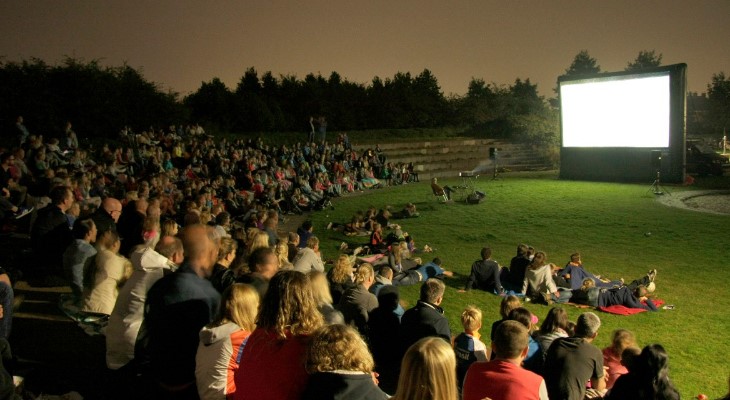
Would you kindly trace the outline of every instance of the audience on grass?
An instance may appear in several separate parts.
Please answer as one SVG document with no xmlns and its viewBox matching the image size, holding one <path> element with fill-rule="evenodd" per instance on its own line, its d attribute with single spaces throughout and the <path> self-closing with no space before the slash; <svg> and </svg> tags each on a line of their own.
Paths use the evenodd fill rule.
<svg viewBox="0 0 730 400">
<path fill-rule="evenodd" d="M 127 146 L 103 146 L 93 155 L 68 136 L 69 153 L 63 155 L 57 142 L 29 135 L 25 147 L 14 150 L 14 170 L 32 202 L 48 196 L 51 204 L 37 211 L 30 238 L 44 268 L 68 278 L 77 304 L 86 293 L 85 311 L 110 315 L 107 330 L 107 365 L 111 370 L 124 367 L 152 377 L 157 398 L 322 398 L 386 398 L 385 391 L 400 399 L 455 399 L 465 375 L 464 398 L 545 398 L 545 387 L 555 396 L 584 393 L 589 380 L 593 392 L 602 393 L 605 375 L 617 388 L 610 398 L 671 398 L 675 392 L 666 375 L 666 354 L 660 346 L 646 350 L 631 364 L 631 352 L 636 350 L 617 334 L 602 358 L 609 370 L 604 374 L 591 344 L 600 323 L 591 312 L 580 316 L 573 336 L 564 309 L 552 308 L 534 338 L 529 333 L 537 319 L 522 307 L 518 296 L 504 296 L 500 310 L 502 319 L 491 324 L 491 350 L 480 341 L 481 311 L 469 306 L 462 315 L 463 332 L 453 339 L 441 306 L 446 288 L 440 279 L 454 275 L 436 258 L 425 264 L 411 255 L 421 251 L 393 219 L 419 216 L 412 202 L 399 212 L 371 207 L 336 229 L 347 235 L 370 236 L 362 257 L 341 255 L 327 274 L 312 222 L 308 220 L 281 241 L 279 223 L 286 214 L 332 206 L 328 199 L 363 188 L 408 182 L 414 176 L 412 168 L 386 163 L 377 151 L 362 156 L 337 144 L 270 146 L 259 140 L 220 141 L 171 129 L 123 135 Z M 654 284 L 651 274 L 624 286 L 622 281 L 608 281 L 586 271 L 577 252 L 563 270 L 547 264 L 546 254 L 520 244 L 508 270 L 492 260 L 491 248 L 483 247 L 480 260 L 473 264 L 465 289 L 478 288 L 498 295 L 510 290 L 548 303 L 568 301 L 573 288 L 573 301 L 579 301 L 582 291 L 594 307 L 611 301 L 591 301 L 611 296 L 651 303 L 645 296 Z M 403 314 L 397 286 L 422 284 L 418 303 Z M 596 368 L 589 371 L 574 367 L 576 359 L 590 359 Z M 470 379 L 480 388 L 501 388 L 495 392 L 467 391 Z M 521 377 L 521 386 L 511 387 L 510 375 Z M 544 380 L 523 368 L 546 374 Z M 183 242 L 175 238 L 181 225 Z M 255 320 L 259 297 L 262 309 Z M 347 321 L 357 329 L 339 325 Z M 477 383 L 488 378 L 490 386 Z"/>
</svg>

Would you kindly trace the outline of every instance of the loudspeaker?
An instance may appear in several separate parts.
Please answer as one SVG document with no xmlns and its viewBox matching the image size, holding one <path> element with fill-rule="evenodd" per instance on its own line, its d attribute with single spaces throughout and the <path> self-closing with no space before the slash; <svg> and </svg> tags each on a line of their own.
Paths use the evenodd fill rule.
<svg viewBox="0 0 730 400">
<path fill-rule="evenodd" d="M 496 157 L 498 150 L 498 149 L 494 147 L 490 147 L 489 150 L 489 157 L 490 159 L 494 159 Z"/>
<path fill-rule="evenodd" d="M 662 151 L 660 150 L 652 150 L 651 153 L 651 166 L 656 169 L 662 168 L 661 167 Z"/>
</svg>

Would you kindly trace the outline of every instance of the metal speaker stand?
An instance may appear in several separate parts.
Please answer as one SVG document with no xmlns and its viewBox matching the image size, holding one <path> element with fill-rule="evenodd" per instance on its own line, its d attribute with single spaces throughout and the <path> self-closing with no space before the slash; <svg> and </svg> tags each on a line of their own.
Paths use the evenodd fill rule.
<svg viewBox="0 0 730 400">
<path fill-rule="evenodd" d="M 668 191 L 661 185 L 660 172 L 658 169 L 656 172 L 656 177 L 652 184 L 648 190 L 649 191 L 656 195 L 664 195 L 665 193 L 670 195 L 672 194 Z"/>
<path fill-rule="evenodd" d="M 498 150 L 494 148 L 493 155 L 493 175 L 492 180 L 498 180 Z"/>
</svg>

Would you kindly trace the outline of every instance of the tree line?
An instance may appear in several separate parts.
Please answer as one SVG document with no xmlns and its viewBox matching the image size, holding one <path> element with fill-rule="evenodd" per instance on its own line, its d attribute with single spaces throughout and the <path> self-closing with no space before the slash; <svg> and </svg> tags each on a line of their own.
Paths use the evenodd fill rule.
<svg viewBox="0 0 730 400">
<path fill-rule="evenodd" d="M 309 117 L 327 117 L 329 130 L 348 130 L 459 127 L 491 137 L 504 137 L 557 143 L 559 132 L 557 101 L 539 96 L 536 84 L 520 77 L 508 85 L 488 83 L 483 78 L 471 78 L 466 95 L 444 96 L 434 74 L 426 68 L 417 75 L 402 71 L 385 78 L 375 77 L 367 84 L 349 81 L 334 71 L 327 77 L 310 73 L 301 79 L 293 75 L 274 76 L 269 70 L 261 74 L 252 67 L 246 70 L 235 88 L 229 89 L 218 77 L 202 83 L 198 90 L 183 98 L 177 93 L 164 91 L 156 84 L 145 79 L 141 71 L 130 66 L 104 67 L 97 62 L 67 58 L 57 65 L 50 65 L 36 58 L 19 62 L 0 62 L 0 127 L 4 133 L 10 131 L 18 115 L 23 115 L 31 131 L 59 137 L 67 121 L 71 121 L 79 134 L 100 137 L 113 137 L 124 125 L 138 131 L 161 124 L 199 123 L 214 132 L 284 132 L 309 130 Z M 730 80 L 719 72 L 708 85 L 706 105 L 700 113 L 690 113 L 687 117 L 699 119 L 687 123 L 694 129 L 714 132 L 727 125 L 730 106 Z M 586 50 L 581 50 L 565 71 L 566 76 L 602 72 L 598 63 Z M 626 70 L 637 70 L 661 65 L 662 55 L 652 51 L 641 51 L 636 59 L 628 63 Z"/>
</svg>

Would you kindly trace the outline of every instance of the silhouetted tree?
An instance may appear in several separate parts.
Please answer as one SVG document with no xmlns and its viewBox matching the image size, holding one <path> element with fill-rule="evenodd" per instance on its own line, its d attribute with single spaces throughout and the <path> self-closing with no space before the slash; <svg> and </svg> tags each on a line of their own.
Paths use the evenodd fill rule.
<svg viewBox="0 0 730 400">
<path fill-rule="evenodd" d="M 663 55 L 659 52 L 658 56 L 654 50 L 649 51 L 641 50 L 634 61 L 628 63 L 627 67 L 624 69 L 627 71 L 636 71 L 648 68 L 657 67 L 661 65 Z"/>
<path fill-rule="evenodd" d="M 574 75 L 593 74 L 601 72 L 600 66 L 597 64 L 597 60 L 589 55 L 588 50 L 581 50 L 574 58 L 573 62 L 571 64 L 565 71 L 565 75 Z"/>
<path fill-rule="evenodd" d="M 708 105 L 707 126 L 713 134 L 722 134 L 722 132 L 730 128 L 730 79 L 725 76 L 724 71 L 717 74 L 713 74 L 712 81 L 708 84 L 707 89 Z"/>
</svg>

